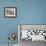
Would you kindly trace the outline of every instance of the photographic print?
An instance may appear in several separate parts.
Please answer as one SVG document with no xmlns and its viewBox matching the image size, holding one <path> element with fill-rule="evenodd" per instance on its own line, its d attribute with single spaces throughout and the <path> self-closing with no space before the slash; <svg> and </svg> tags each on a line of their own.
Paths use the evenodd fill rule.
<svg viewBox="0 0 46 46">
<path fill-rule="evenodd" d="M 16 19 L 16 7 L 5 7 L 4 10 L 4 16 L 10 18 L 14 18 L 15 17 Z"/>
<path fill-rule="evenodd" d="M 29 25 L 25 24 L 21 24 L 20 26 L 19 24 L 20 31 L 19 29 L 20 33 L 20 42 L 21 40 L 25 40 L 38 41 L 46 41 L 46 25 L 33 25 L 27 24 Z"/>
</svg>

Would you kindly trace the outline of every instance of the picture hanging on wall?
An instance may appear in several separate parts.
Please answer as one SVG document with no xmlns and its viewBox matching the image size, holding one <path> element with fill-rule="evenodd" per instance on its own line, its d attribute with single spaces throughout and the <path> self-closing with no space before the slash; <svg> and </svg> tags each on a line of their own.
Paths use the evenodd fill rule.
<svg viewBox="0 0 46 46">
<path fill-rule="evenodd" d="M 9 18 L 16 18 L 17 14 L 17 10 L 16 7 L 5 7 L 4 10 L 4 17 Z"/>
</svg>

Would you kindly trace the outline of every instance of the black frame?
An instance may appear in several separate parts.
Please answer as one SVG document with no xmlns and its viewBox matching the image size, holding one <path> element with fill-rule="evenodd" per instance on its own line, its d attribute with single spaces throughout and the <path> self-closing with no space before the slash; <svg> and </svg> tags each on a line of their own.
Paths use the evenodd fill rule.
<svg viewBox="0 0 46 46">
<path fill-rule="evenodd" d="M 4 17 L 7 18 L 16 18 L 17 16 L 17 8 L 15 7 L 4 7 Z M 15 8 L 16 13 L 15 16 L 5 16 L 5 9 L 7 8 Z"/>
</svg>

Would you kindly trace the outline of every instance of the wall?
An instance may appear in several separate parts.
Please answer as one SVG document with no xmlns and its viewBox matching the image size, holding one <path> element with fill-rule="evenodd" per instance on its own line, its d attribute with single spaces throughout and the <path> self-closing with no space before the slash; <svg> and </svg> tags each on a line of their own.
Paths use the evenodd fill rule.
<svg viewBox="0 0 46 46">
<path fill-rule="evenodd" d="M 9 32 L 18 32 L 17 28 L 17 24 L 46 24 L 46 0 L 0 0 L 0 44 L 7 44 L 8 42 L 7 35 L 8 37 Z M 17 8 L 17 18 L 4 18 L 4 7 L 9 7 L 10 6 L 16 6 Z M 17 42 L 17 41 L 16 40 L 16 42 Z"/>
</svg>

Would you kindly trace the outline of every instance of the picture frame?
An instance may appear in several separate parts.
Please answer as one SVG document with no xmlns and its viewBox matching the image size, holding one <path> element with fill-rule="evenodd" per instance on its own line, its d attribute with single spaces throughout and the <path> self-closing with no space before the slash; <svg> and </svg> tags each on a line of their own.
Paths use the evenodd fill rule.
<svg viewBox="0 0 46 46">
<path fill-rule="evenodd" d="M 32 41 L 46 41 L 46 24 L 18 24 L 18 40 L 20 43 L 22 40 L 32 40 Z M 30 33 L 28 35 L 26 34 L 28 37 L 27 38 L 22 37 L 22 30 L 27 31 L 28 30 L 28 33 Z M 30 38 L 29 36 L 31 36 L 32 38 Z M 31 34 L 31 32 L 34 32 Z M 36 31 L 35 33 L 34 31 Z M 23 35 L 23 36 L 25 36 L 25 35 Z M 36 35 L 36 36 L 33 35 Z M 24 32 L 23 33 L 24 34 Z M 37 36 L 37 38 L 36 37 Z M 21 38 L 23 38 L 21 39 Z M 38 33 L 39 32 L 39 33 Z M 30 35 L 29 35 L 30 34 Z M 38 35 L 39 35 L 39 36 Z M 32 36 L 33 36 L 33 37 Z M 38 38 L 39 37 L 39 38 Z"/>
<path fill-rule="evenodd" d="M 4 17 L 7 18 L 16 18 L 17 14 L 17 8 L 15 7 L 4 7 Z"/>
</svg>

